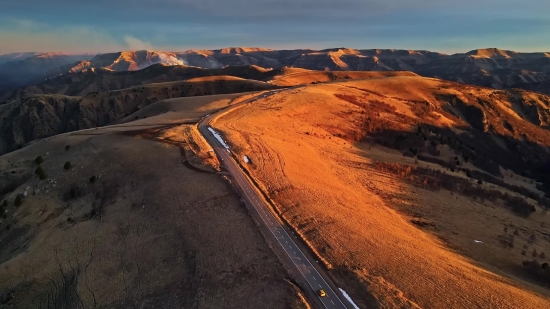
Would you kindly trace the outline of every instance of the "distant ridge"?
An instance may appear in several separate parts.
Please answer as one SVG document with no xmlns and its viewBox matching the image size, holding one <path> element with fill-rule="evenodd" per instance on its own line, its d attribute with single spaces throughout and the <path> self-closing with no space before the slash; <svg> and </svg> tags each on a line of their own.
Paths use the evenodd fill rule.
<svg viewBox="0 0 550 309">
<path fill-rule="evenodd" d="M 148 50 L 123 51 L 96 55 L 69 55 L 62 53 L 49 53 L 0 56 L 0 96 L 6 91 L 17 87 L 39 83 L 43 80 L 64 74 L 82 72 L 121 72 L 141 70 L 155 64 L 217 69 L 229 66 L 254 66 L 268 70 L 287 67 L 311 70 L 348 71 L 410 71 L 424 76 L 435 77 L 468 84 L 491 87 L 496 89 L 515 88 L 530 89 L 549 94 L 550 72 L 550 52 L 525 53 L 495 48 L 485 48 L 450 55 L 424 50 L 374 49 L 357 49 L 342 47 L 319 50 L 304 49 L 284 50 L 275 50 L 257 47 L 228 47 L 214 50 L 191 50 L 176 52 Z M 2 59 L 19 59 L 1 64 Z"/>
</svg>

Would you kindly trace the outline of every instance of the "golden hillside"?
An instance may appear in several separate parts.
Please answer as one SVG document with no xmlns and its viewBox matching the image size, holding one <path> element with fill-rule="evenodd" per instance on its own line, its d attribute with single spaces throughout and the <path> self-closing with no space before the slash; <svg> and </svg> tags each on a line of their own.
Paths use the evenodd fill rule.
<svg viewBox="0 0 550 309">
<path fill-rule="evenodd" d="M 530 104 L 536 109 L 548 105 L 548 97 L 528 93 L 502 92 L 414 76 L 393 76 L 308 86 L 282 92 L 225 114 L 217 119 L 214 126 L 225 134 L 237 158 L 273 203 L 274 209 L 309 245 L 326 267 L 330 276 L 363 308 L 544 308 L 550 306 L 549 291 L 540 285 L 539 278 L 522 268 L 522 262 L 533 259 L 541 263 L 546 261 L 550 248 L 547 238 L 550 228 L 546 223 L 544 208 L 548 201 L 540 198 L 542 194 L 531 178 L 519 175 L 525 158 L 531 163 L 530 175 L 535 178 L 537 159 L 548 158 L 546 149 L 550 144 L 550 136 L 542 123 L 526 122 L 520 110 Z M 539 150 L 540 157 L 520 157 L 526 153 L 513 149 Z M 241 161 L 244 155 L 250 157 L 251 165 Z"/>
</svg>

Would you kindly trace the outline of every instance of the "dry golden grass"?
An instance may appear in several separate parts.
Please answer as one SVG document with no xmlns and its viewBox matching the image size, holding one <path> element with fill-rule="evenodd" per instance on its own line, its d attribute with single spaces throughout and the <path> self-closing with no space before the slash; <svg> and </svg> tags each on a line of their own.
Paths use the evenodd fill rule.
<svg viewBox="0 0 550 309">
<path fill-rule="evenodd" d="M 315 82 L 328 82 L 336 80 L 351 79 L 362 79 L 381 78 L 389 76 L 418 76 L 414 73 L 410 72 L 383 72 L 361 71 L 336 71 L 332 72 L 316 71 L 301 69 L 285 69 L 283 75 L 275 76 L 273 80 L 269 83 L 280 86 L 291 86 L 314 83 Z"/>
<path fill-rule="evenodd" d="M 215 81 L 223 80 L 226 81 L 230 80 L 234 81 L 241 80 L 239 81 L 245 80 L 245 79 L 233 76 L 221 75 L 223 76 L 213 76 L 199 77 L 186 80 L 188 82 L 196 82 Z"/>
<path fill-rule="evenodd" d="M 373 169 L 371 164 L 378 160 L 414 164 L 413 159 L 404 157 L 396 151 L 364 144 L 350 144 L 349 140 L 339 138 L 338 134 L 345 136 L 359 130 L 363 119 L 358 106 L 334 97 L 338 93 L 376 98 L 397 109 L 397 113 L 415 117 L 407 100 L 420 100 L 435 104 L 434 91 L 440 87 L 440 81 L 419 77 L 400 76 L 311 86 L 279 93 L 245 108 L 238 109 L 217 119 L 214 125 L 225 134 L 238 158 L 247 155 L 253 163 L 245 166 L 273 201 L 278 211 L 331 266 L 329 273 L 352 297 L 361 307 L 402 308 L 550 308 L 549 291 L 516 277 L 523 258 L 519 251 L 531 231 L 549 232 L 539 211 L 529 219 L 520 218 L 502 207 L 486 202 L 479 202 L 444 191 L 433 192 L 418 188 L 404 180 Z M 436 110 L 431 119 L 440 126 L 461 125 L 461 120 Z M 501 247 L 499 241 L 505 225 L 509 234 L 519 229 L 514 250 Z M 528 248 L 549 251 L 547 240 L 539 240 Z M 484 244 L 476 244 L 473 240 L 483 240 Z M 436 166 L 422 161 L 423 166 Z M 389 112 L 386 117 L 391 121 L 392 117 Z"/>
</svg>

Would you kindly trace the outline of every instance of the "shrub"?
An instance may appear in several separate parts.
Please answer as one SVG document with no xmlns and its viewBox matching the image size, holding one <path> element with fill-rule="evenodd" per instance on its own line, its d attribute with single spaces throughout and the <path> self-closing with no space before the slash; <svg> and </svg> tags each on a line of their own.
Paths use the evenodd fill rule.
<svg viewBox="0 0 550 309">
<path fill-rule="evenodd" d="M 35 171 L 35 173 L 39 178 L 39 179 L 43 180 L 47 178 L 47 174 L 45 172 L 40 165 Z"/>
<path fill-rule="evenodd" d="M 62 194 L 62 200 L 66 202 L 75 199 L 79 198 L 86 195 L 88 193 L 85 187 L 80 186 L 75 183 L 73 183 L 73 184 L 69 186 L 67 190 Z"/>
<path fill-rule="evenodd" d="M 505 206 L 521 217 L 527 217 L 536 211 L 535 207 L 528 203 L 525 199 L 518 196 L 512 196 L 497 190 L 489 189 L 479 186 L 474 185 L 468 180 L 439 171 L 421 167 L 396 163 L 378 162 L 372 165 L 377 170 L 395 175 L 420 187 L 434 191 L 445 189 L 453 192 L 460 193 L 471 198 L 483 200 L 487 199 L 494 202 L 498 200 L 502 200 Z"/>
<path fill-rule="evenodd" d="M 524 261 L 522 264 L 525 270 L 532 276 L 538 280 L 544 282 L 542 283 L 549 284 L 550 282 L 550 268 L 548 267 L 548 263 L 538 264 L 540 263 L 534 260 L 532 261 Z"/>
<path fill-rule="evenodd" d="M 21 194 L 18 194 L 15 199 L 14 201 L 14 205 L 17 206 L 18 206 L 22 205 L 23 199 Z"/>
<path fill-rule="evenodd" d="M 71 163 L 69 162 L 71 161 L 67 161 L 64 165 L 63 169 L 64 168 L 66 170 L 70 170 L 72 167 Z"/>
<path fill-rule="evenodd" d="M 8 201 L 6 200 L 4 200 L 2 204 L 2 205 L 4 208 L 8 206 Z"/>
<path fill-rule="evenodd" d="M 39 156 L 35 158 L 34 163 L 38 165 L 39 165 L 44 162 L 44 159 L 40 156 Z"/>
<path fill-rule="evenodd" d="M 90 176 L 89 182 L 93 184 L 93 182 L 94 184 L 96 180 L 96 176 L 92 176 L 91 178 Z"/>
<path fill-rule="evenodd" d="M 70 145 L 66 145 L 65 148 L 66 151 L 70 149 L 72 147 Z"/>
</svg>

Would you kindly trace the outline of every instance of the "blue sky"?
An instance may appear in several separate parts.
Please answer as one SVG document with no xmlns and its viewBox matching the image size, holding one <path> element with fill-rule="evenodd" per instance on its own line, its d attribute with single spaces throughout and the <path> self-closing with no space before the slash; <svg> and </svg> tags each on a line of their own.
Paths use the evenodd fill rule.
<svg viewBox="0 0 550 309">
<path fill-rule="evenodd" d="M 233 46 L 254 46 L 278 49 L 307 48 L 318 49 L 336 47 L 367 48 L 424 49 L 448 53 L 463 52 L 478 48 L 495 47 L 520 51 L 550 51 L 550 0 L 464 0 L 458 1 L 436 0 L 264 0 L 22 0 L 0 0 L 0 54 L 25 51 L 102 52 L 135 49 L 151 49 L 177 51 L 192 49 L 209 49 Z"/>
</svg>

